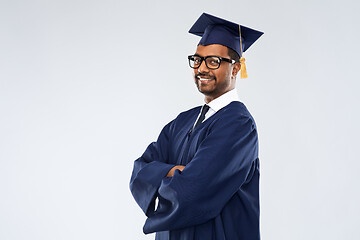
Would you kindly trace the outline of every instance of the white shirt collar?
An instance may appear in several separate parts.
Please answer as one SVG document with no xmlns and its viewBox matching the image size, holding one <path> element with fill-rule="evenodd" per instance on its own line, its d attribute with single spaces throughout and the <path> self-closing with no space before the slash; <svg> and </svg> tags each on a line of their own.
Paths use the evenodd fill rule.
<svg viewBox="0 0 360 240">
<path fill-rule="evenodd" d="M 233 89 L 223 94 L 217 98 L 206 104 L 210 107 L 208 111 L 205 115 L 205 119 L 203 121 L 207 120 L 210 117 L 222 108 L 226 106 L 230 103 L 234 101 L 240 101 L 236 88 Z M 200 116 L 200 114 L 199 112 L 197 119 L 194 124 L 197 122 Z"/>
<path fill-rule="evenodd" d="M 219 111 L 219 110 L 227 105 L 233 101 L 240 101 L 236 88 L 235 88 L 231 90 L 212 100 L 212 101 L 206 104 L 215 112 Z"/>
</svg>

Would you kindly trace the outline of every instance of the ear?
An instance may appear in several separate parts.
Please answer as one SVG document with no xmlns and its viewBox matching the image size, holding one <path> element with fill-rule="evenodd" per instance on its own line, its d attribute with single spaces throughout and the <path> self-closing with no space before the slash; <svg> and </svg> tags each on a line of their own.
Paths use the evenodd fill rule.
<svg viewBox="0 0 360 240">
<path fill-rule="evenodd" d="M 241 68 L 241 64 L 238 62 L 237 62 L 233 64 L 232 77 L 236 77 L 237 73 L 239 72 Z"/>
</svg>

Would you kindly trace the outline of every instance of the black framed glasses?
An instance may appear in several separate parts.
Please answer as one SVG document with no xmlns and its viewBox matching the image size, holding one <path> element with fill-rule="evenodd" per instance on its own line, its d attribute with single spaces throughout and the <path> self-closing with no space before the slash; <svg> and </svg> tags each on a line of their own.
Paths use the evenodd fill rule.
<svg viewBox="0 0 360 240">
<path fill-rule="evenodd" d="M 217 56 L 209 56 L 203 57 L 196 55 L 190 55 L 189 57 L 188 55 L 189 65 L 190 67 L 195 69 L 199 68 L 202 63 L 203 60 L 205 60 L 205 62 L 206 66 L 210 69 L 217 69 L 219 68 L 222 61 L 228 62 L 232 64 L 234 64 L 236 61 L 232 59 L 225 58 Z"/>
</svg>

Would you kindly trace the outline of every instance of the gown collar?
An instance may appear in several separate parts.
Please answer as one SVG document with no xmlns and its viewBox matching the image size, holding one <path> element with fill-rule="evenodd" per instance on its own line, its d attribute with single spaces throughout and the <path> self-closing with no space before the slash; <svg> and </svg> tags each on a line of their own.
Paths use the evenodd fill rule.
<svg viewBox="0 0 360 240">
<path fill-rule="evenodd" d="M 240 101 L 239 97 L 237 93 L 237 89 L 235 88 L 231 90 L 212 100 L 212 101 L 206 104 L 215 112 L 219 111 L 222 108 L 226 106 L 233 101 Z"/>
</svg>

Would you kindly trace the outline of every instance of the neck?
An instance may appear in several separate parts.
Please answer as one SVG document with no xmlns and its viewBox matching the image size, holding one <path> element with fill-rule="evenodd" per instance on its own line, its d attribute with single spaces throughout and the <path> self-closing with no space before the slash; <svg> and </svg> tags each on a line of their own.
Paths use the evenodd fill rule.
<svg viewBox="0 0 360 240">
<path fill-rule="evenodd" d="M 213 96 L 205 95 L 204 100 L 206 104 L 207 104 L 215 99 L 228 92 L 234 89 L 236 87 L 234 87 L 230 89 L 220 94 L 221 95 Z"/>
</svg>

